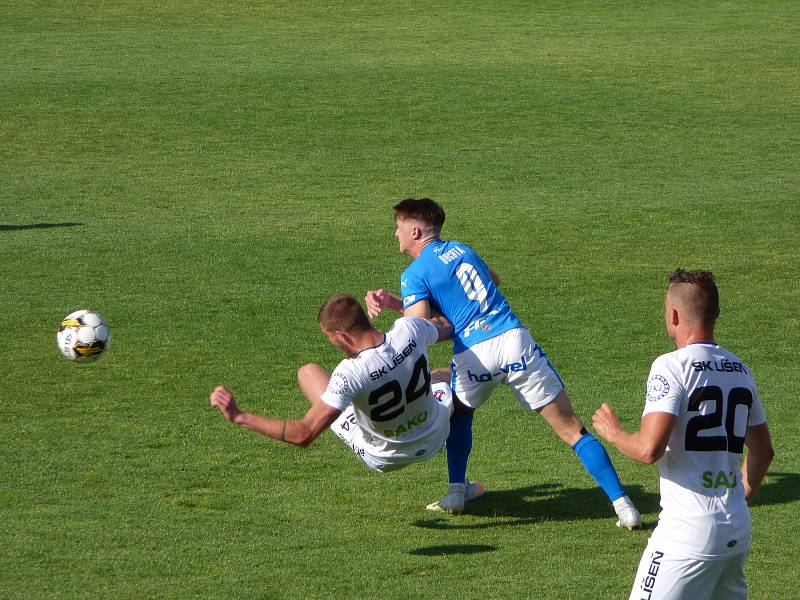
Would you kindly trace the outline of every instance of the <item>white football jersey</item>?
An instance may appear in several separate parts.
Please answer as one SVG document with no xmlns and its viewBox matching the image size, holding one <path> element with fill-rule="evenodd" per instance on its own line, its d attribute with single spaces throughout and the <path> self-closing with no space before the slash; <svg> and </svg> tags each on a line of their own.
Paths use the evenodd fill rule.
<svg viewBox="0 0 800 600">
<path fill-rule="evenodd" d="M 441 410 L 431 392 L 430 369 L 428 362 L 427 348 L 438 340 L 437 328 L 425 319 L 414 317 L 404 317 L 398 319 L 385 335 L 384 342 L 378 346 L 361 351 L 357 357 L 343 360 L 334 370 L 321 400 L 342 411 L 353 405 L 357 422 L 363 433 L 364 440 L 370 447 L 370 455 L 379 458 L 411 458 L 423 448 L 429 448 L 443 441 L 449 430 L 448 424 L 441 422 L 448 417 L 448 412 Z"/>
<path fill-rule="evenodd" d="M 766 419 L 757 388 L 749 368 L 735 355 L 716 344 L 692 344 L 657 358 L 652 365 L 648 382 L 644 413 L 667 412 L 678 416 L 664 455 L 657 463 L 659 469 L 662 511 L 652 539 L 664 547 L 701 560 L 706 560 L 742 552 L 749 548 L 751 524 L 750 514 L 744 496 L 740 467 L 747 427 L 765 423 Z"/>
</svg>

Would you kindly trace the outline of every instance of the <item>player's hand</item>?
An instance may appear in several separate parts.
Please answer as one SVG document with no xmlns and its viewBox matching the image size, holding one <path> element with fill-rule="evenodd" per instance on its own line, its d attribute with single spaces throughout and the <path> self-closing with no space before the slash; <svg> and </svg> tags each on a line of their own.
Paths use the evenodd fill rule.
<svg viewBox="0 0 800 600">
<path fill-rule="evenodd" d="M 745 500 L 748 506 L 751 504 L 752 499 L 754 495 L 754 492 L 747 482 L 743 481 L 743 485 L 745 492 Z"/>
<path fill-rule="evenodd" d="M 593 427 L 599 435 L 607 441 L 612 442 L 614 437 L 623 429 L 619 420 L 613 409 L 607 403 L 603 403 L 594 414 L 592 418 Z"/>
<path fill-rule="evenodd" d="M 365 301 L 369 318 L 372 319 L 379 315 L 383 308 L 387 307 L 391 298 L 391 294 L 382 288 L 377 290 L 373 290 L 366 292 Z"/>
<path fill-rule="evenodd" d="M 222 386 L 218 386 L 210 395 L 210 404 L 220 409 L 226 419 L 233 422 L 235 419 L 241 412 L 231 392 Z"/>
</svg>

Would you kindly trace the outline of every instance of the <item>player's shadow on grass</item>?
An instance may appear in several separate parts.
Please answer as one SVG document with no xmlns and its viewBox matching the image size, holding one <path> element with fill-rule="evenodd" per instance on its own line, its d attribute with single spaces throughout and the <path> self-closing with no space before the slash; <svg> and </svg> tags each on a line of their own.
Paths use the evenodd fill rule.
<svg viewBox="0 0 800 600">
<path fill-rule="evenodd" d="M 754 498 L 753 505 L 763 505 L 782 504 L 800 500 L 800 474 L 796 473 L 778 472 L 769 472 Z"/>
<path fill-rule="evenodd" d="M 13 231 L 35 229 L 44 229 L 64 227 L 74 227 L 83 225 L 83 223 L 73 222 L 66 222 L 62 223 L 40 223 L 16 225 L 6 224 L 0 224 L 0 231 Z"/>
<path fill-rule="evenodd" d="M 409 554 L 415 555 L 432 556 L 438 556 L 458 554 L 472 554 L 497 551 L 497 547 L 483 544 L 457 544 L 455 545 L 446 545 L 432 546 L 410 550 Z"/>
<path fill-rule="evenodd" d="M 498 520 L 474 522 L 461 522 L 456 518 L 444 518 L 440 516 L 433 519 L 420 519 L 415 522 L 415 526 L 433 529 L 478 529 L 502 526 L 515 526 L 548 521 L 561 521 L 595 519 L 614 519 L 614 514 L 607 497 L 598 489 L 565 488 L 559 484 L 545 483 L 516 489 L 490 491 L 480 498 L 468 503 L 464 511 L 465 515 L 496 518 Z M 643 492 L 640 485 L 629 486 L 626 490 L 643 515 L 644 529 L 652 529 L 655 525 L 655 515 L 659 508 L 659 494 Z"/>
</svg>

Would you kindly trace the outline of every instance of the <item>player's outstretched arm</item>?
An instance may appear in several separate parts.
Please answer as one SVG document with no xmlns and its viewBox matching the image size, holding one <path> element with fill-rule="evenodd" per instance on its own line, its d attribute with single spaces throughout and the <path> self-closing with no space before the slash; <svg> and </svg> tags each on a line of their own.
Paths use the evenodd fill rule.
<svg viewBox="0 0 800 600">
<path fill-rule="evenodd" d="M 366 293 L 365 302 L 369 318 L 372 319 L 379 315 L 383 308 L 388 308 L 399 313 L 403 314 L 403 304 L 401 298 L 383 289 L 371 290 Z"/>
<path fill-rule="evenodd" d="M 774 451 L 767 423 L 759 425 L 748 427 L 745 439 L 748 452 L 742 465 L 742 482 L 744 487 L 746 502 L 750 503 L 754 495 L 759 488 L 763 479 L 774 456 Z"/>
<path fill-rule="evenodd" d="M 639 431 L 632 433 L 625 432 L 617 416 L 608 404 L 604 403 L 595 413 L 592 418 L 593 425 L 598 434 L 604 439 L 615 446 L 622 454 L 634 460 L 647 464 L 652 464 L 663 456 L 671 433 L 677 419 L 674 414 L 663 412 L 655 412 L 645 415 L 642 419 Z"/>
<path fill-rule="evenodd" d="M 323 403 L 313 404 L 304 417 L 298 420 L 276 419 L 245 412 L 240 410 L 232 393 L 221 385 L 214 390 L 210 396 L 211 405 L 219 408 L 227 420 L 236 424 L 266 436 L 302 447 L 307 447 L 328 427 L 337 419 L 342 412 Z"/>
</svg>

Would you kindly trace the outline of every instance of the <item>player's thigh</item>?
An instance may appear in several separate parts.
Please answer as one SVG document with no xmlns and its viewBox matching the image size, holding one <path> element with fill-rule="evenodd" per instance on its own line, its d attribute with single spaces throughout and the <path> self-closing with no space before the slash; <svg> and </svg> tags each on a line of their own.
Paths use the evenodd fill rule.
<svg viewBox="0 0 800 600">
<path fill-rule="evenodd" d="M 713 594 L 710 600 L 746 600 L 748 597 L 748 592 L 745 571 L 745 565 L 747 557 L 747 553 L 743 553 L 729 558 L 724 561 L 724 565 Z"/>
<path fill-rule="evenodd" d="M 702 561 L 677 555 L 668 551 L 659 550 L 657 546 L 649 543 L 641 559 L 629 598 L 629 600 L 639 600 L 644 597 L 650 600 L 710 600 L 721 570 L 718 561 Z"/>
<path fill-rule="evenodd" d="M 507 370 L 507 382 L 520 404 L 527 410 L 538 410 L 555 400 L 564 389 L 564 384 L 556 370 L 551 364 L 543 350 L 533 339 L 527 329 L 521 328 L 506 333 L 504 364 L 503 368 Z"/>
<path fill-rule="evenodd" d="M 465 405 L 473 409 L 480 407 L 491 395 L 496 386 L 504 380 L 505 374 L 497 370 L 495 365 L 496 359 L 489 344 L 493 340 L 488 340 L 454 356 L 452 366 L 452 388 L 459 400 Z"/>
</svg>

